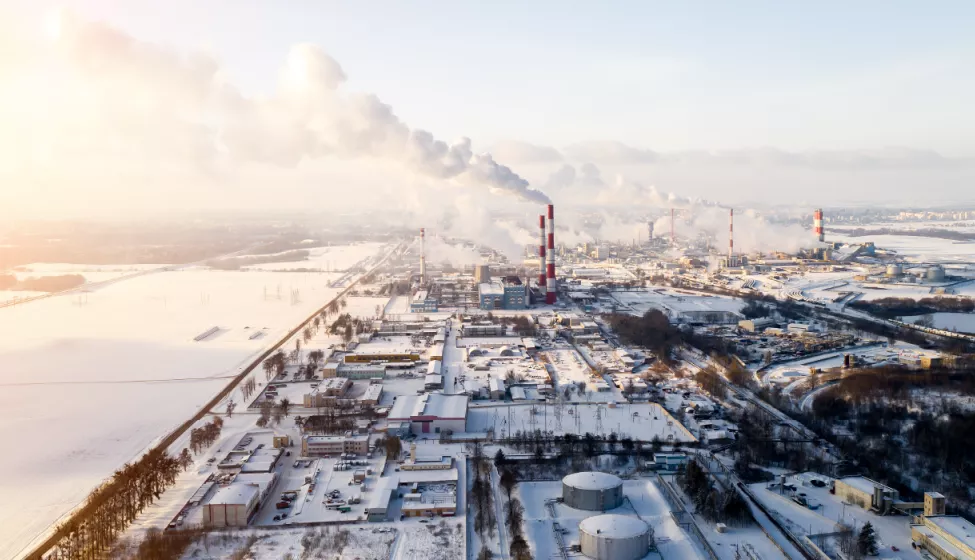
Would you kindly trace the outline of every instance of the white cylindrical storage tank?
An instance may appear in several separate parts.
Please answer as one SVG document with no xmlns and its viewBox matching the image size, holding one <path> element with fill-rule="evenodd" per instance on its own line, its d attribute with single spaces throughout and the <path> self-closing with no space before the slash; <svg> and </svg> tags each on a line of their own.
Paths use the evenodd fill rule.
<svg viewBox="0 0 975 560">
<path fill-rule="evenodd" d="M 584 555 L 597 560 L 637 560 L 644 557 L 648 553 L 649 545 L 649 526 L 639 518 L 623 515 L 607 514 L 587 518 L 580 523 L 579 528 L 581 550 Z"/>
<path fill-rule="evenodd" d="M 939 265 L 935 265 L 928 269 L 926 276 L 928 281 L 940 282 L 945 280 L 945 272 L 944 268 Z"/>
<path fill-rule="evenodd" d="M 581 472 L 569 475 L 563 478 L 563 500 L 565 505 L 578 509 L 592 511 L 604 511 L 620 507 L 623 501 L 622 479 L 609 473 L 595 472 Z"/>
<path fill-rule="evenodd" d="M 886 271 L 886 275 L 890 277 L 897 277 L 903 275 L 903 269 L 902 265 L 898 264 L 888 264 Z"/>
</svg>

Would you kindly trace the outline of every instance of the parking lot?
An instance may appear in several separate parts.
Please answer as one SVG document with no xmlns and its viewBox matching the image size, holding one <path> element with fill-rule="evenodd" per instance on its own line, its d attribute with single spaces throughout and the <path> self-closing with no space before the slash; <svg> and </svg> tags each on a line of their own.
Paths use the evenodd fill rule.
<svg viewBox="0 0 975 560">
<path fill-rule="evenodd" d="M 369 488 L 374 485 L 385 458 L 369 459 L 361 456 L 353 459 L 329 458 L 316 458 L 312 459 L 290 458 L 278 468 L 279 479 L 276 486 L 261 508 L 253 523 L 258 526 L 315 523 L 319 522 L 364 519 L 364 504 L 367 500 Z"/>
</svg>

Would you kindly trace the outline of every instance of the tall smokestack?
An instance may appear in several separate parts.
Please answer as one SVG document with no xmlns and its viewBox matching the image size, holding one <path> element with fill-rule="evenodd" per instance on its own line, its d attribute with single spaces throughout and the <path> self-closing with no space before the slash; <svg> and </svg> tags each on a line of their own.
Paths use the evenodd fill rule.
<svg viewBox="0 0 975 560">
<path fill-rule="evenodd" d="M 545 215 L 539 215 L 540 241 L 539 248 L 540 268 L 538 278 L 538 285 L 540 293 L 546 294 L 547 290 L 547 277 L 546 254 L 546 234 Z"/>
<path fill-rule="evenodd" d="M 421 284 L 426 284 L 425 252 L 425 228 L 421 228 L 420 233 L 420 241 L 421 245 L 420 250 L 420 280 Z"/>
<path fill-rule="evenodd" d="M 822 209 L 816 209 L 814 212 L 814 232 L 817 237 L 819 242 L 825 242 L 825 233 L 823 225 L 823 213 Z"/>
<path fill-rule="evenodd" d="M 734 253 L 733 230 L 733 208 L 729 210 L 729 256 L 728 254 L 729 261 L 729 265 L 733 257 Z"/>
<path fill-rule="evenodd" d="M 673 207 L 671 210 L 671 232 L 670 230 L 671 238 L 671 245 L 676 247 L 675 226 L 675 211 Z"/>
<path fill-rule="evenodd" d="M 654 224 L 651 220 L 651 222 L 648 222 L 648 238 L 649 242 L 653 242 L 654 228 Z"/>
<path fill-rule="evenodd" d="M 554 205 L 550 204 L 547 206 L 548 214 L 548 234 L 546 259 L 547 271 L 547 283 L 546 304 L 556 304 L 556 286 L 555 263 L 554 224 Z"/>
</svg>

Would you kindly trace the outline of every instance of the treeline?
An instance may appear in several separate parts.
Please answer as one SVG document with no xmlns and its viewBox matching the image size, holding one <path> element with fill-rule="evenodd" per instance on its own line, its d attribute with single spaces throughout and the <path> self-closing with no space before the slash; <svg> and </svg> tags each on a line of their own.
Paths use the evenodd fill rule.
<svg viewBox="0 0 975 560">
<path fill-rule="evenodd" d="M 511 536 L 509 551 L 512 560 L 533 560 L 529 545 L 524 534 L 523 527 L 525 508 L 518 498 L 512 496 L 512 491 L 519 481 L 515 471 L 503 467 L 503 454 L 499 448 L 498 453 L 502 460 L 499 465 L 496 457 L 495 463 L 499 470 L 499 484 L 506 494 L 507 502 L 503 508 L 505 515 L 505 525 Z"/>
<path fill-rule="evenodd" d="M 866 301 L 861 300 L 855 301 L 851 305 L 856 308 L 870 313 L 877 316 L 889 319 L 907 315 L 921 315 L 939 312 L 972 313 L 975 309 L 975 299 L 967 297 L 930 297 L 917 299 L 889 297 Z"/>
<path fill-rule="evenodd" d="M 856 228 L 852 230 L 847 230 L 847 236 L 854 237 L 888 235 L 923 237 L 964 241 L 975 239 L 975 234 L 965 232 L 934 228 L 928 228 L 912 230 L 885 228 L 865 229 L 867 228 Z"/>
<path fill-rule="evenodd" d="M 483 453 L 483 448 L 479 441 L 472 444 L 471 461 L 473 472 L 473 480 L 470 493 L 471 502 L 474 512 L 474 530 L 480 535 L 482 543 L 489 537 L 493 538 L 497 525 L 497 520 L 495 516 L 494 501 L 490 478 L 491 463 L 486 458 Z M 490 552 L 484 547 L 480 553 L 479 557 L 487 553 L 485 557 L 490 558 Z"/>
<path fill-rule="evenodd" d="M 532 320 L 525 316 L 504 316 L 499 318 L 502 325 L 510 325 L 519 336 L 528 337 L 535 336 L 537 333 L 537 328 Z"/>
<path fill-rule="evenodd" d="M 135 463 L 125 465 L 115 473 L 112 479 L 95 489 L 88 497 L 82 507 L 82 512 L 65 525 L 58 526 L 55 533 L 63 535 L 45 558 L 52 560 L 96 560 L 101 558 L 104 552 L 110 549 L 132 521 L 161 495 L 165 489 L 174 484 L 179 473 L 190 465 L 192 461 L 187 449 L 178 457 L 173 457 L 158 449 L 153 449 Z"/>
<path fill-rule="evenodd" d="M 710 522 L 719 522 L 735 526 L 744 526 L 753 520 L 747 505 L 736 490 L 732 489 L 727 490 L 714 485 L 709 474 L 699 463 L 696 456 L 688 462 L 685 470 L 677 477 L 681 487 L 694 504 L 697 512 Z"/>
<path fill-rule="evenodd" d="M 235 257 L 229 257 L 207 261 L 206 265 L 211 268 L 221 270 L 237 270 L 243 267 L 269 263 L 303 261 L 307 260 L 309 255 L 309 250 L 291 250 L 276 254 Z"/>
<path fill-rule="evenodd" d="M 645 348 L 653 352 L 663 361 L 667 363 L 671 362 L 671 351 L 681 345 L 684 341 L 680 330 L 671 325 L 668 317 L 659 310 L 651 309 L 641 317 L 622 314 L 611 314 L 606 317 L 612 328 L 625 343 Z"/>
<path fill-rule="evenodd" d="M 209 446 L 219 438 L 223 424 L 223 420 L 219 417 L 214 417 L 211 421 L 200 427 L 191 429 L 190 434 L 190 448 L 194 453 L 198 453 Z"/>
<path fill-rule="evenodd" d="M 65 290 L 72 289 L 85 284 L 87 281 L 84 276 L 75 274 L 64 275 L 31 277 L 27 277 L 19 281 L 15 275 L 0 275 L 0 290 L 12 290 L 46 292 L 57 292 Z"/>
</svg>

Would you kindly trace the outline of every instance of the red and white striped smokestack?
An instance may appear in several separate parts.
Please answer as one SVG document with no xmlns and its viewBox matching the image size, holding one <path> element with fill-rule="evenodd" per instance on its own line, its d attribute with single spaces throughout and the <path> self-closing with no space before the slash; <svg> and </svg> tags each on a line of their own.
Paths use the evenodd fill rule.
<svg viewBox="0 0 975 560">
<path fill-rule="evenodd" d="M 420 250 L 420 278 L 421 284 L 425 284 L 426 280 L 425 255 L 425 228 L 421 228 L 420 233 L 420 241 L 421 245 Z"/>
<path fill-rule="evenodd" d="M 814 232 L 816 235 L 819 242 L 825 242 L 825 234 L 823 224 L 823 213 L 822 209 L 816 209 L 814 212 Z"/>
<path fill-rule="evenodd" d="M 734 254 L 733 229 L 733 217 L 734 215 L 733 210 L 731 207 L 729 215 L 729 264 Z"/>
<path fill-rule="evenodd" d="M 547 270 L 547 281 L 546 304 L 556 304 L 556 294 L 557 290 L 556 285 L 555 262 L 554 225 L 554 205 L 549 204 L 547 208 L 548 212 L 548 234 L 546 260 Z"/>
<path fill-rule="evenodd" d="M 546 254 L 546 236 L 545 215 L 539 215 L 540 240 L 539 249 L 540 268 L 538 278 L 538 285 L 540 293 L 545 294 L 547 291 L 547 277 Z"/>
</svg>

